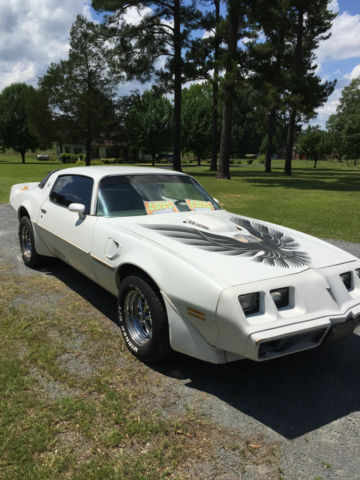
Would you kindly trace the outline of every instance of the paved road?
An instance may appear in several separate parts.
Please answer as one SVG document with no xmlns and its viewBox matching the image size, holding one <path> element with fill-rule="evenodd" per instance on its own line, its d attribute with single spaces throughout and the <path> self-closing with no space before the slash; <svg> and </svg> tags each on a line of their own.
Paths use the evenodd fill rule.
<svg viewBox="0 0 360 480">
<path fill-rule="evenodd" d="M 360 327 L 352 337 L 338 344 L 262 364 L 244 361 L 222 366 L 209 365 L 177 354 L 164 364 L 153 367 L 154 378 L 160 379 L 156 395 L 176 399 L 169 408 L 180 410 L 189 406 L 199 413 L 203 413 L 216 425 L 225 428 L 242 438 L 250 433 L 265 443 L 279 446 L 279 479 L 294 480 L 360 480 L 360 475 Z M 0 258 L 12 263 L 17 270 L 27 275 L 29 271 L 23 266 L 17 245 L 17 218 L 8 205 L 0 205 Z M 265 480 L 267 475 L 251 469 L 238 475 L 231 452 L 219 451 L 213 465 L 198 466 L 198 478 Z M 115 300 L 111 296 L 99 306 L 94 299 L 97 287 L 68 267 L 54 265 L 52 274 L 60 277 L 70 287 L 91 301 L 95 307 L 111 320 Z M 331 242 L 360 257 L 360 245 L 330 240 Z M 223 469 L 221 475 L 217 473 L 220 463 Z"/>
</svg>

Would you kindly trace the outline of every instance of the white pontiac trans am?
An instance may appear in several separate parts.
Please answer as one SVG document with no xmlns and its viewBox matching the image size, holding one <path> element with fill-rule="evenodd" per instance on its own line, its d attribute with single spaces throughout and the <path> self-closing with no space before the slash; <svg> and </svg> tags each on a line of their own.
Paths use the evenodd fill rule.
<svg viewBox="0 0 360 480">
<path fill-rule="evenodd" d="M 9 200 L 19 217 L 19 237 L 23 260 L 27 266 L 34 267 L 47 257 L 58 257 L 118 297 L 118 320 L 127 346 L 134 355 L 146 362 L 161 360 L 173 350 L 213 363 L 224 363 L 244 358 L 261 361 L 316 347 L 328 340 L 342 338 L 352 334 L 360 318 L 360 261 L 355 257 L 321 240 L 287 228 L 226 212 L 191 176 L 162 169 L 133 167 L 72 167 L 50 173 L 41 182 L 13 185 Z"/>
</svg>

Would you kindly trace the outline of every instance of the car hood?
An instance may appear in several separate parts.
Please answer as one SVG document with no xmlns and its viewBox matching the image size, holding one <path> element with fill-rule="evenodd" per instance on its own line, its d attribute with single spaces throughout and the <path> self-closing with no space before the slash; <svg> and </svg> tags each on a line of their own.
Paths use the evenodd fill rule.
<svg viewBox="0 0 360 480">
<path fill-rule="evenodd" d="M 204 211 L 152 214 L 154 215 L 117 219 L 111 219 L 119 222 L 134 234 L 139 235 L 169 251 L 217 279 L 227 286 L 231 286 L 298 273 L 310 268 L 317 269 L 358 260 L 354 256 L 326 242 L 294 230 L 258 220 L 233 214 L 224 210 L 210 211 Z"/>
</svg>

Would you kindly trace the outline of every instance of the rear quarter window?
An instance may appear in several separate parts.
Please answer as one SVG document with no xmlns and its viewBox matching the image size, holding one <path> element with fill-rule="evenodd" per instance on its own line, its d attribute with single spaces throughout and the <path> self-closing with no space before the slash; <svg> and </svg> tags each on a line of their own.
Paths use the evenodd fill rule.
<svg viewBox="0 0 360 480">
<path fill-rule="evenodd" d="M 39 186 L 39 188 L 43 189 L 45 186 L 47 182 L 52 174 L 58 171 L 59 170 L 53 170 L 49 172 L 41 181 L 38 186 Z"/>
</svg>

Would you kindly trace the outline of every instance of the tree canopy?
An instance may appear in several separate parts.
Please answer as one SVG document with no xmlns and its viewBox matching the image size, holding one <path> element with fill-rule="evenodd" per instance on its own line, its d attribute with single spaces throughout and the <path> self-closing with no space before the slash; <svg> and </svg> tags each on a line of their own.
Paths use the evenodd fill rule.
<svg viewBox="0 0 360 480">
<path fill-rule="evenodd" d="M 122 99 L 125 133 L 129 143 L 135 148 L 151 155 L 153 165 L 155 164 L 156 156 L 161 153 L 171 148 L 172 119 L 173 113 L 173 107 L 168 99 L 162 95 L 157 89 L 146 91 L 141 95 L 137 92 L 129 96 Z"/>
<path fill-rule="evenodd" d="M 352 80 L 350 84 L 343 89 L 337 109 L 336 114 L 331 115 L 327 123 L 327 128 L 332 138 L 333 152 L 340 157 L 344 154 L 347 158 L 354 159 L 360 157 L 360 79 L 359 77 Z"/>
<path fill-rule="evenodd" d="M 48 106 L 52 116 L 53 126 L 57 132 L 57 136 L 64 141 L 77 140 L 81 139 L 86 146 L 86 164 L 90 165 L 91 147 L 92 141 L 115 127 L 115 119 L 113 99 L 114 91 L 117 81 L 116 77 L 109 74 L 103 48 L 100 26 L 88 21 L 82 16 L 78 16 L 71 29 L 70 36 L 70 48 L 68 60 L 61 60 L 58 64 L 52 63 L 45 74 L 39 81 L 40 90 L 42 95 L 47 98 Z"/>
<path fill-rule="evenodd" d="M 314 159 L 314 168 L 316 168 L 317 162 L 319 159 L 323 158 L 327 152 L 328 143 L 327 142 L 327 133 L 318 126 L 308 126 L 304 131 L 298 138 L 296 144 L 298 153 L 305 156 L 309 159 Z"/>
<path fill-rule="evenodd" d="M 184 90 L 183 91 L 182 125 L 183 135 L 183 150 L 189 152 L 195 152 L 199 166 L 204 154 L 209 154 L 211 149 L 212 127 L 211 119 L 212 113 L 212 88 L 208 82 L 203 84 L 195 84 Z"/>
<path fill-rule="evenodd" d="M 276 145 L 287 143 L 285 173 L 290 174 L 294 140 L 301 123 L 314 118 L 316 109 L 324 103 L 333 89 L 335 82 L 322 81 L 316 73 L 315 53 L 320 41 L 328 37 L 334 14 L 330 8 L 330 0 L 242 0 L 201 0 L 201 10 L 196 0 L 92 0 L 92 6 L 102 13 L 100 25 L 78 15 L 70 31 L 69 57 L 51 65 L 39 82 L 39 91 L 28 91 L 26 105 L 29 144 L 31 139 L 44 144 L 50 140 L 86 144 L 86 164 L 90 163 L 92 141 L 108 136 L 125 142 L 150 153 L 154 159 L 161 150 L 170 148 L 167 140 L 172 137 L 173 169 L 181 170 L 181 151 L 193 151 L 198 158 L 211 154 L 211 170 L 217 170 L 217 178 L 230 178 L 230 154 L 258 153 L 260 147 L 266 150 L 265 170 L 271 172 L 271 156 Z M 339 111 L 329 122 L 332 134 L 327 140 L 337 138 L 337 147 L 333 141 L 332 151 L 339 155 L 355 156 L 359 145 L 356 114 L 345 107 L 346 115 Z M 153 83 L 152 90 L 142 95 L 138 93 L 119 99 L 117 93 L 119 83 L 134 80 Z M 2 145 L 5 145 L 5 120 L 8 116 L 6 111 L 2 119 Z M 189 80 L 206 80 L 206 84 L 187 87 Z M 285 122 L 288 126 L 286 143 L 283 140 Z M 163 95 L 172 93 L 170 102 Z M 138 19 L 129 13 L 138 13 Z"/>
<path fill-rule="evenodd" d="M 25 163 L 25 155 L 28 150 L 34 151 L 39 145 L 38 139 L 31 133 L 28 112 L 28 104 L 30 95 L 34 92 L 34 88 L 24 83 L 13 83 L 2 91 L 0 95 L 0 145 L 4 148 L 11 148 L 20 154 L 22 158 L 22 163 Z"/>
</svg>

